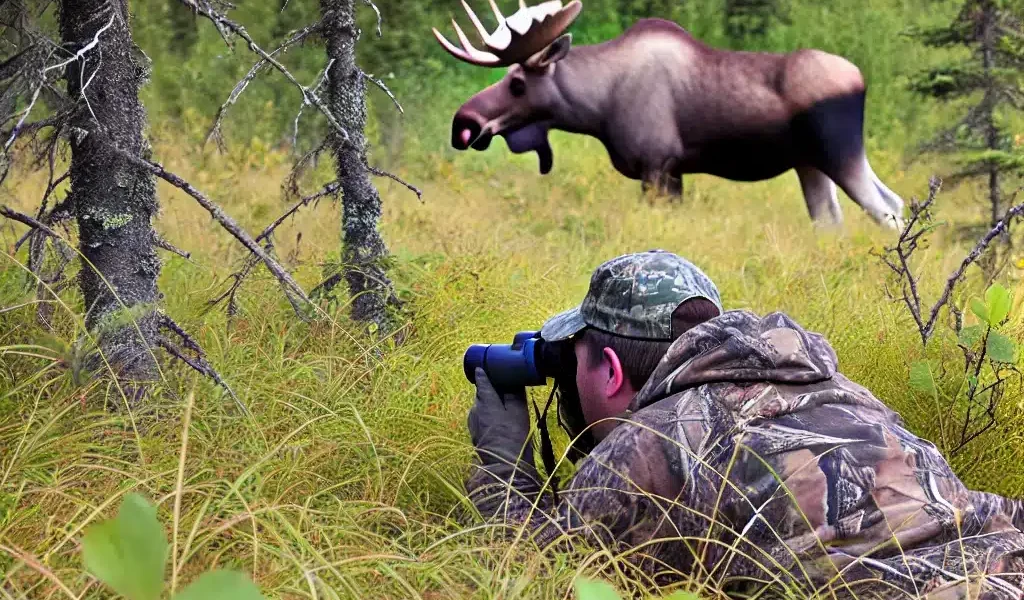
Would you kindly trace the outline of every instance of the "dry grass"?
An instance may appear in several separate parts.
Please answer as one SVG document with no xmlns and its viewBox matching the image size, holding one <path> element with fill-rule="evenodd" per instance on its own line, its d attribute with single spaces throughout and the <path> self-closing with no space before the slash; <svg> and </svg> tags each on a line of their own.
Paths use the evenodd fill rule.
<svg viewBox="0 0 1024 600">
<path fill-rule="evenodd" d="M 579 301 L 595 265 L 617 254 L 659 247 L 677 252 L 700 264 L 719 285 L 727 308 L 786 311 L 807 328 L 826 333 L 839 354 L 841 370 L 903 413 L 913 431 L 934 435 L 934 407 L 908 390 L 908 365 L 922 354 L 906 309 L 884 298 L 885 269 L 869 252 L 892 240 L 843 195 L 847 224 L 836 232 L 811 229 L 794 175 L 749 185 L 700 176 L 688 178 L 685 203 L 641 202 L 638 184 L 615 175 L 597 143 L 555 134 L 555 172 L 542 178 L 532 156 L 511 157 L 500 143 L 484 155 L 422 150 L 400 174 L 424 188 L 423 203 L 399 186 L 379 179 L 385 205 L 383 231 L 395 258 L 393 276 L 410 309 L 399 346 L 386 339 L 376 347 L 356 332 L 339 306 L 310 326 L 297 321 L 264 269 L 243 288 L 241 313 L 229 325 L 221 308 L 206 310 L 245 255 L 191 199 L 161 183 L 159 229 L 170 242 L 193 253 L 191 262 L 167 254 L 161 281 L 168 312 L 194 334 L 255 417 L 246 420 L 217 388 L 168 362 L 166 387 L 143 411 L 104 411 L 117 395 L 93 381 L 75 381 L 73 340 L 80 331 L 75 290 L 64 294 L 54 335 L 44 334 L 34 322 L 31 306 L 0 313 L 0 486 L 0 597 L 99 597 L 104 594 L 81 567 L 76 544 L 86 524 L 112 513 L 122 495 L 135 489 L 156 501 L 176 544 L 175 573 L 178 588 L 212 565 L 233 565 L 250 573 L 268 596 L 286 598 L 565 598 L 577 572 L 595 572 L 621 559 L 581 547 L 575 556 L 501 544 L 470 515 L 461 486 L 472 454 L 464 426 L 473 391 L 461 374 L 461 353 L 473 341 L 508 341 L 516 331 L 538 327 L 546 317 Z M 252 146 L 222 156 L 185 152 L 173 133 L 157 132 L 156 158 L 216 199 L 252 233 L 285 210 L 280 191 L 290 157 L 274 149 Z M 953 465 L 971 487 L 1013 495 L 1024 493 L 1020 417 L 1012 406 L 1004 416 L 1009 428 L 981 439 Z M 325 200 L 280 228 L 276 248 L 307 290 L 320 279 L 320 263 L 337 255 L 339 208 Z M 964 249 L 941 230 L 919 259 L 926 295 L 942 284 Z M 5 255 L 0 265 L 0 298 L 6 307 L 31 299 L 19 257 L 10 254 L 16 228 L 0 224 Z M 895 156 L 873 156 L 876 172 L 904 198 L 927 193 L 928 168 L 897 172 Z M 1 201 L 28 210 L 44 187 L 40 173 L 13 178 Z M 972 217 L 961 205 L 973 190 L 945 192 L 938 203 L 941 216 L 959 221 Z M 305 185 L 311 192 L 330 175 L 325 164 Z M 949 354 L 940 341 L 930 355 Z"/>
</svg>

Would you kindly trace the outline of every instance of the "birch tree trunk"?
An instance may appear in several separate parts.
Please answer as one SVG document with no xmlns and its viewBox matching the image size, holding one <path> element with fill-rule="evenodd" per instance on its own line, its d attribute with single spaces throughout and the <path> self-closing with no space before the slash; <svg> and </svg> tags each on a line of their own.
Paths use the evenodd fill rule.
<svg viewBox="0 0 1024 600">
<path fill-rule="evenodd" d="M 355 24 L 353 0 L 321 0 L 320 5 L 325 25 L 326 52 L 330 65 L 328 72 L 328 106 L 348 135 L 347 141 L 335 131 L 331 132 L 328 142 L 334 156 L 343 196 L 343 270 L 352 297 L 351 316 L 354 320 L 374 324 L 383 331 L 388 327 L 387 306 L 397 303 L 391 282 L 382 263 L 389 253 L 377 227 L 381 214 L 381 198 L 371 179 L 366 160 L 366 143 L 364 131 L 367 115 L 365 95 L 367 83 L 355 61 L 355 46 L 360 33 Z"/>
<path fill-rule="evenodd" d="M 154 177 L 121 158 L 111 144 L 137 157 L 149 157 L 150 148 L 142 133 L 147 116 L 137 94 L 144 80 L 144 66 L 139 63 L 129 27 L 128 0 L 61 0 L 60 30 L 65 50 L 80 57 L 66 65 L 67 96 L 79 105 L 70 123 L 72 156 L 69 198 L 74 208 L 83 259 L 80 281 L 86 312 L 86 326 L 97 336 L 106 359 L 115 369 L 119 379 L 137 382 L 151 381 L 158 375 L 153 354 L 158 327 L 158 315 L 152 306 L 162 298 L 156 285 L 162 264 L 154 249 L 155 233 L 151 221 L 158 209 Z M 109 321 L 123 306 L 132 310 L 132 319 Z"/>
</svg>

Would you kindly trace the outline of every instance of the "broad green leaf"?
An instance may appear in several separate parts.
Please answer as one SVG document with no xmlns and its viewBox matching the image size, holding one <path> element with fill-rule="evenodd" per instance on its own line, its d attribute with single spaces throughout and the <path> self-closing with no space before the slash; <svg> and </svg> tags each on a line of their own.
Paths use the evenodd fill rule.
<svg viewBox="0 0 1024 600">
<path fill-rule="evenodd" d="M 681 590 L 679 590 L 665 597 L 664 600 L 700 600 L 700 597 L 696 594 L 692 592 Z"/>
<path fill-rule="evenodd" d="M 988 321 L 992 326 L 996 326 L 1004 320 L 1008 316 L 1012 302 L 1010 292 L 1000 284 L 996 283 L 989 287 L 986 293 L 986 303 L 989 310 L 989 317 Z"/>
<path fill-rule="evenodd" d="M 116 518 L 96 524 L 88 528 L 82 540 L 82 554 L 86 569 L 118 594 L 130 600 L 156 600 L 160 598 L 164 576 L 164 569 L 168 553 L 168 543 L 164 532 L 157 518 L 156 508 L 135 492 L 123 499 Z"/>
<path fill-rule="evenodd" d="M 985 326 L 981 325 L 974 325 L 972 326 L 964 327 L 959 334 L 959 340 L 962 345 L 968 348 L 972 348 L 980 342 L 984 334 Z"/>
<path fill-rule="evenodd" d="M 221 570 L 215 570 L 203 574 L 183 590 L 174 596 L 174 600 L 264 600 L 258 587 L 249 577 L 239 571 Z"/>
<path fill-rule="evenodd" d="M 911 365 L 910 376 L 910 384 L 913 389 L 935 396 L 937 389 L 928 361 L 921 360 L 916 362 Z"/>
<path fill-rule="evenodd" d="M 580 577 L 575 580 L 574 587 L 578 600 L 621 600 L 620 596 L 614 588 L 607 582 Z"/>
<path fill-rule="evenodd" d="M 989 311 L 987 306 L 979 299 L 976 298 L 971 300 L 971 308 L 973 313 L 984 322 L 989 323 Z"/>
<path fill-rule="evenodd" d="M 978 378 L 972 375 L 967 378 L 967 381 L 969 386 L 969 390 L 973 390 L 977 388 L 978 382 Z"/>
<path fill-rule="evenodd" d="M 990 333 L 987 344 L 987 354 L 990 359 L 998 362 L 1009 363 L 1013 362 L 1016 346 L 1012 340 L 1001 334 L 994 331 Z"/>
</svg>

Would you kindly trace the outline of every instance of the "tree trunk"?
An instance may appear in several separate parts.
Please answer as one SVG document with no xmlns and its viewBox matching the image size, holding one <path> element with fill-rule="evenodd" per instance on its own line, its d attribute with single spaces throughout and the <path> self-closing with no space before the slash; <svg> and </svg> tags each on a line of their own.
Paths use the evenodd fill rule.
<svg viewBox="0 0 1024 600">
<path fill-rule="evenodd" d="M 162 266 L 154 248 L 155 233 L 151 221 L 158 208 L 153 176 L 129 164 L 110 144 L 136 156 L 149 158 L 149 147 L 143 135 L 146 114 L 137 94 L 144 80 L 144 68 L 138 63 L 128 23 L 129 15 L 127 0 L 62 0 L 59 26 L 66 51 L 84 54 L 66 66 L 67 95 L 80 106 L 71 120 L 71 200 L 77 222 L 83 263 L 79 282 L 85 303 L 87 327 L 99 338 L 101 350 L 122 381 L 143 382 L 156 379 L 157 371 L 153 354 L 159 318 L 152 306 L 162 298 L 156 284 Z M 110 321 L 123 306 L 132 311 L 131 319 Z"/>
<path fill-rule="evenodd" d="M 380 195 L 371 180 L 366 161 L 366 143 L 364 131 L 367 117 L 365 94 L 366 82 L 355 61 L 355 46 L 360 33 L 355 24 L 353 0 L 321 0 L 320 6 L 324 20 L 327 57 L 331 65 L 328 72 L 328 106 L 348 135 L 348 141 L 332 130 L 328 143 L 334 156 L 343 196 L 343 269 L 352 299 L 351 315 L 354 320 L 374 324 L 383 331 L 388 327 L 387 306 L 398 303 L 382 263 L 389 253 L 377 227 L 382 212 Z"/>
</svg>

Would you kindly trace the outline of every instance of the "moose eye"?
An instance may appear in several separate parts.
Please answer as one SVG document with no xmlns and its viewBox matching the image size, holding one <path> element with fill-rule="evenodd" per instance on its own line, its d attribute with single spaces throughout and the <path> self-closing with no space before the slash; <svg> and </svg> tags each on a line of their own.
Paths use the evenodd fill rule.
<svg viewBox="0 0 1024 600">
<path fill-rule="evenodd" d="M 510 79 L 510 91 L 512 95 L 516 97 L 520 97 L 524 95 L 526 91 L 526 86 L 523 80 L 518 78 Z"/>
</svg>

